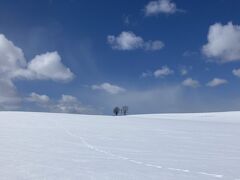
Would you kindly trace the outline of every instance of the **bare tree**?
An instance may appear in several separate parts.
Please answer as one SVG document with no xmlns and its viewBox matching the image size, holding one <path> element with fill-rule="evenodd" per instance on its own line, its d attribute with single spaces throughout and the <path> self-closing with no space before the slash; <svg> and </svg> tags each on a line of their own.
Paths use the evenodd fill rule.
<svg viewBox="0 0 240 180">
<path fill-rule="evenodd" d="M 113 109 L 113 113 L 117 116 L 119 114 L 120 110 L 120 108 L 118 107 L 116 107 Z"/>
<path fill-rule="evenodd" d="M 128 106 L 123 106 L 122 109 L 123 114 L 126 115 L 127 115 L 129 107 L 128 109 Z"/>
</svg>

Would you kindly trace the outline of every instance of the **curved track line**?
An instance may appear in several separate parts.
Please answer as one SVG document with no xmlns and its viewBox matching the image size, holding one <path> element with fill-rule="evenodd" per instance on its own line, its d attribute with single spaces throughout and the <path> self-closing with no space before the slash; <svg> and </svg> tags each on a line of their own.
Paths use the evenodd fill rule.
<svg viewBox="0 0 240 180">
<path fill-rule="evenodd" d="M 88 143 L 83 137 L 79 136 L 78 136 L 74 134 L 68 130 L 64 128 L 64 131 L 70 136 L 81 140 L 82 143 L 88 148 L 96 152 L 102 153 L 106 155 L 111 156 L 117 159 L 124 160 L 137 165 L 143 165 L 143 166 L 155 168 L 160 169 L 165 169 L 169 171 L 175 171 L 183 173 L 196 174 L 198 174 L 214 178 L 219 179 L 224 178 L 224 175 L 211 173 L 199 171 L 193 171 L 186 169 L 175 168 L 165 167 L 162 166 L 149 163 L 146 163 L 132 159 L 119 155 L 114 154 L 110 152 L 100 149 Z M 235 180 L 240 180 L 240 179 L 232 179 Z"/>
<path fill-rule="evenodd" d="M 214 174 L 203 172 L 198 172 L 198 174 L 200 174 L 210 176 L 217 178 L 223 178 L 223 175 Z"/>
</svg>

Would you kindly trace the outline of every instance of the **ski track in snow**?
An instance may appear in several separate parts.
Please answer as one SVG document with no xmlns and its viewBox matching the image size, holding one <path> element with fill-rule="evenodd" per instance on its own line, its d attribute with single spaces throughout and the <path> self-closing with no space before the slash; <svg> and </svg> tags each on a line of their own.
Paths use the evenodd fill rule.
<svg viewBox="0 0 240 180">
<path fill-rule="evenodd" d="M 217 179 L 221 179 L 225 177 L 225 176 L 221 174 L 205 172 L 201 171 L 192 171 L 188 169 L 174 168 L 170 167 L 166 167 L 154 164 L 142 162 L 137 160 L 131 159 L 127 157 L 119 155 L 100 149 L 97 147 L 87 142 L 86 139 L 80 136 L 78 136 L 74 134 L 70 131 L 64 128 L 63 128 L 66 133 L 70 136 L 81 140 L 82 143 L 88 148 L 96 152 L 102 153 L 106 155 L 111 156 L 115 158 L 120 160 L 124 160 L 137 165 L 142 165 L 148 167 L 160 169 L 164 170 L 173 171 L 181 173 L 187 173 L 198 174 L 210 177 Z M 240 180 L 239 178 L 235 178 L 232 180 Z"/>
<path fill-rule="evenodd" d="M 179 165 L 167 165 L 163 162 L 155 163 L 151 162 L 151 160 L 145 160 L 139 161 L 138 158 L 129 158 L 128 155 L 122 155 L 121 151 L 118 153 L 104 147 L 100 145 L 94 145 L 96 144 L 91 142 L 87 135 L 83 134 L 79 134 L 70 127 L 75 127 L 74 124 L 67 124 L 71 126 L 65 126 L 65 124 L 59 123 L 59 120 L 51 119 L 49 124 L 52 125 L 56 132 L 64 134 L 67 139 L 62 138 L 64 139 L 60 142 L 64 144 L 68 143 L 83 147 L 89 150 L 89 152 L 94 152 L 102 154 L 101 158 L 115 160 L 118 162 L 126 162 L 127 165 L 134 165 L 133 167 L 145 168 L 146 170 L 155 171 L 161 173 L 161 172 L 166 173 L 164 172 L 170 173 L 174 175 L 174 177 L 178 175 L 183 177 L 183 179 L 185 175 L 187 178 L 191 177 L 203 179 L 203 180 L 207 179 L 234 180 L 240 180 L 239 174 L 232 175 L 227 173 L 228 171 L 215 170 L 217 171 L 205 169 L 204 168 L 200 169 L 194 169 L 194 167 L 188 166 L 189 168 L 184 167 L 180 165 L 177 167 Z M 33 174 L 27 166 L 31 167 L 31 162 L 28 162 L 28 164 L 19 167 L 20 171 L 24 174 L 24 179 L 36 179 L 39 174 Z M 50 164 L 36 164 L 32 163 L 37 167 L 45 167 L 54 171 L 60 171 L 65 169 L 55 167 Z M 41 179 L 51 179 L 43 173 L 44 174 L 40 174 Z M 232 156 L 235 158 L 239 157 L 239 153 L 237 153 L 236 156 Z M 62 158 L 60 159 L 65 159 L 64 157 L 60 157 L 56 156 L 57 159 Z M 72 161 L 78 161 L 78 159 L 74 159 L 72 156 Z M 239 151 L 235 148 L 233 152 L 234 153 Z M 234 174 L 236 171 L 234 168 Z M 91 177 L 94 179 L 94 176 Z M 167 135 L 167 130 L 166 133 Z M 228 166 L 223 166 L 226 167 Z"/>
</svg>

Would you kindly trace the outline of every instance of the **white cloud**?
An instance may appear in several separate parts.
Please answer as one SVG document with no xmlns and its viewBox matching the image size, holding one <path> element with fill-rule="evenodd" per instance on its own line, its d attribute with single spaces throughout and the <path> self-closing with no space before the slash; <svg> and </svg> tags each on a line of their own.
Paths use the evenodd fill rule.
<svg viewBox="0 0 240 180">
<path fill-rule="evenodd" d="M 44 54 L 38 55 L 30 61 L 25 69 L 18 69 L 20 70 L 14 72 L 14 77 L 17 78 L 23 78 L 31 80 L 44 80 L 63 81 L 67 81 L 72 80 L 74 76 L 70 69 L 66 67 L 62 64 L 60 55 L 56 52 L 48 52 Z"/>
<path fill-rule="evenodd" d="M 42 110 L 50 112 L 69 113 L 89 114 L 93 114 L 97 112 L 92 108 L 90 106 L 86 106 L 81 103 L 77 98 L 71 95 L 67 95 L 63 94 L 59 100 L 56 100 L 50 99 L 50 97 L 46 95 L 41 95 L 34 92 L 33 91 L 26 99 L 26 101 L 37 105 L 38 107 L 42 108 Z"/>
<path fill-rule="evenodd" d="M 16 88 L 13 83 L 9 80 L 5 79 L 4 78 L 0 76 L 0 110 L 13 110 L 18 108 L 19 104 L 21 101 L 21 99 L 18 94 Z"/>
<path fill-rule="evenodd" d="M 32 60 L 28 64 L 25 58 L 22 49 L 16 46 L 13 42 L 9 40 L 2 34 L 0 34 L 0 108 L 2 109 L 6 107 L 9 108 L 11 105 L 16 108 L 16 105 L 19 104 L 21 98 L 18 95 L 17 90 L 12 80 L 19 78 L 20 79 L 29 79 L 34 80 L 39 79 L 46 80 L 65 81 L 73 79 L 73 73 L 66 67 L 61 63 L 61 58 L 57 52 L 50 52 L 42 55 L 38 55 Z"/>
<path fill-rule="evenodd" d="M 47 95 L 41 95 L 34 92 L 33 92 L 28 96 L 30 97 L 25 98 L 28 100 L 26 101 L 33 102 L 39 104 L 44 104 L 49 103 L 50 99 Z"/>
<path fill-rule="evenodd" d="M 177 12 L 178 10 L 175 3 L 170 0 L 156 0 L 154 1 L 150 1 L 145 7 L 145 14 L 146 16 L 157 15 L 161 13 L 168 14 L 173 14 Z"/>
<path fill-rule="evenodd" d="M 224 79 L 216 78 L 214 78 L 214 79 L 207 83 L 206 85 L 210 87 L 214 87 L 222 85 L 227 83 L 228 81 Z"/>
<path fill-rule="evenodd" d="M 58 112 L 67 113 L 87 113 L 89 112 L 89 108 L 86 107 L 81 104 L 76 97 L 69 95 L 65 95 L 63 94 L 61 98 L 58 102 L 54 107 L 54 110 Z"/>
<path fill-rule="evenodd" d="M 0 109 L 5 110 L 17 109 L 21 100 L 21 99 L 18 94 L 16 88 L 11 79 L 12 74 L 16 71 L 21 68 L 23 68 L 26 66 L 26 62 L 23 53 L 21 49 L 17 47 L 2 34 L 0 34 Z"/>
<path fill-rule="evenodd" d="M 200 86 L 200 83 L 196 80 L 191 79 L 193 78 L 189 78 L 185 79 L 182 83 L 182 85 L 189 87 L 196 88 Z"/>
<path fill-rule="evenodd" d="M 21 49 L 13 44 L 14 43 L 10 41 L 2 34 L 0 34 L 0 74 L 1 76 L 9 79 L 20 78 L 33 79 L 31 80 L 40 79 L 50 80 L 63 81 L 70 80 L 73 78 L 73 74 L 70 69 L 66 67 L 62 64 L 60 55 L 56 52 L 48 52 L 44 54 L 38 55 L 34 58 L 28 63 L 27 62 Z"/>
<path fill-rule="evenodd" d="M 156 78 L 162 77 L 170 75 L 174 73 L 175 72 L 168 67 L 166 66 L 161 67 L 163 68 L 158 69 L 153 73 Z"/>
<path fill-rule="evenodd" d="M 47 52 L 47 53 L 39 55 L 36 56 L 33 60 L 29 62 L 28 66 L 28 70 L 33 73 L 33 77 L 30 77 L 30 79 L 48 79 L 56 81 L 67 81 L 72 79 L 73 78 L 73 74 L 70 70 L 70 69 L 66 67 L 62 64 L 60 54 L 59 56 L 58 52 Z"/>
<path fill-rule="evenodd" d="M 102 90 L 108 93 L 113 94 L 118 94 L 126 91 L 125 89 L 116 85 L 113 85 L 109 83 L 104 82 L 106 83 L 103 83 L 99 85 L 92 85 L 92 89 L 95 90 Z"/>
<path fill-rule="evenodd" d="M 77 98 L 71 95 L 67 95 L 63 94 L 59 102 L 64 104 L 65 103 L 76 103 L 78 101 Z"/>
<path fill-rule="evenodd" d="M 232 74 L 238 77 L 240 77 L 240 69 L 233 69 L 232 73 L 234 73 Z"/>
<path fill-rule="evenodd" d="M 164 47 L 164 43 L 158 40 L 154 41 L 147 41 L 145 42 L 142 37 L 136 35 L 132 32 L 122 31 L 118 36 L 110 35 L 107 38 L 108 43 L 110 44 L 113 49 L 120 50 L 128 50 L 141 49 L 150 50 L 154 51 L 162 49 Z"/>
<path fill-rule="evenodd" d="M 207 44 L 203 46 L 202 50 L 203 54 L 210 58 L 215 58 L 215 61 L 220 62 L 227 62 L 236 61 L 240 60 L 240 26 L 238 25 L 233 25 L 232 22 L 227 23 L 229 24 L 223 25 L 220 23 L 216 23 L 210 26 L 208 34 L 208 42 Z"/>
<path fill-rule="evenodd" d="M 156 78 L 162 78 L 169 75 L 174 74 L 174 71 L 167 66 L 162 66 L 161 68 L 154 71 L 155 72 L 149 71 L 143 72 L 140 77 L 143 78 L 152 77 L 152 76 Z"/>
<path fill-rule="evenodd" d="M 141 48 L 143 47 L 144 41 L 141 37 L 135 35 L 134 33 L 130 32 L 125 32 L 125 31 L 120 34 L 120 35 L 116 37 L 112 35 L 109 35 L 107 38 L 108 42 L 112 47 L 113 49 L 124 50 L 131 50 Z"/>
<path fill-rule="evenodd" d="M 13 73 L 18 70 L 26 67 L 26 61 L 24 57 L 23 51 L 19 48 L 14 45 L 13 42 L 9 41 L 3 34 L 0 34 L 0 76 L 5 78 L 10 79 Z"/>
</svg>

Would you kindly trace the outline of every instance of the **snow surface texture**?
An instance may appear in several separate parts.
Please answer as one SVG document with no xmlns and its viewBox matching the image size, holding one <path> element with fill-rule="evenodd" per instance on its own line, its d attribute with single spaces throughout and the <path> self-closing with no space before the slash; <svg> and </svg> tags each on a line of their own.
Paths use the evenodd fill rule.
<svg viewBox="0 0 240 180">
<path fill-rule="evenodd" d="M 222 180 L 240 180 L 240 112 L 189 114 L 136 115 L 118 117 L 41 113 L 11 112 L 0 112 L 0 180 L 30 180 L 34 179 L 49 180 L 213 180 L 217 179 Z"/>
</svg>

